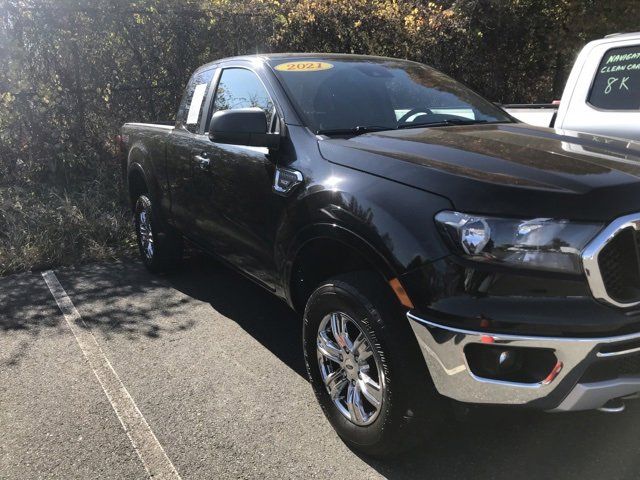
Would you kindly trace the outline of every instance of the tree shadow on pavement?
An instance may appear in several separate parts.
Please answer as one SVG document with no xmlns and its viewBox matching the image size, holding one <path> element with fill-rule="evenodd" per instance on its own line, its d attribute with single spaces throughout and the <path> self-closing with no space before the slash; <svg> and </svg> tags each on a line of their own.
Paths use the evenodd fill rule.
<svg viewBox="0 0 640 480">
<path fill-rule="evenodd" d="M 164 278 L 150 276 L 139 262 L 128 263 L 117 262 L 106 264 L 95 264 L 57 270 L 55 274 L 82 315 L 82 319 L 77 322 L 80 327 L 99 331 L 107 338 L 113 335 L 124 335 L 133 340 L 143 336 L 152 338 L 193 327 L 193 320 L 187 320 L 180 323 L 161 320 L 176 318 L 180 313 L 187 312 L 195 300 L 176 294 Z M 33 340 L 44 333 L 69 334 L 66 322 L 40 273 L 36 272 L 13 275 L 0 279 L 0 332 L 5 350 L 0 357 L 0 365 L 16 366 L 28 351 Z"/>
<path fill-rule="evenodd" d="M 388 479 L 469 479 L 473 478 L 510 479 L 595 479 L 599 478 L 636 479 L 640 476 L 640 459 L 636 425 L 640 418 L 640 406 L 630 405 L 624 414 L 609 415 L 598 412 L 583 412 L 556 414 L 521 409 L 477 407 L 462 420 L 450 419 L 439 429 L 426 433 L 417 450 L 391 460 L 384 461 L 363 459 Z"/>
<path fill-rule="evenodd" d="M 172 321 L 178 317 L 183 318 L 195 302 L 192 298 L 176 295 L 166 277 L 150 275 L 140 262 L 130 263 L 95 264 L 87 268 L 67 269 L 56 271 L 56 275 L 82 316 L 82 326 L 91 329 L 96 329 L 107 338 L 113 335 L 124 335 L 133 340 L 142 336 L 152 338 L 192 328 L 195 320 L 190 319 L 179 322 Z"/>
<path fill-rule="evenodd" d="M 150 275 L 139 261 L 94 264 L 55 270 L 56 275 L 83 318 L 78 323 L 80 327 L 97 331 L 107 339 L 115 335 L 121 335 L 133 341 L 141 337 L 154 338 L 192 328 L 196 320 L 188 313 L 197 302 L 207 302 L 217 311 L 232 320 L 277 356 L 294 371 L 305 378 L 301 347 L 301 323 L 299 317 L 280 300 L 242 276 L 204 255 L 196 253 L 180 271 L 168 276 Z M 35 272 L 10 276 L 0 279 L 0 332 L 20 331 L 29 335 L 12 344 L 11 350 L 0 362 L 16 364 L 29 347 L 29 339 L 47 330 L 57 329 L 62 333 L 66 332 L 65 321 L 40 273 Z"/>
<path fill-rule="evenodd" d="M 447 419 L 443 427 L 433 431 L 426 431 L 416 451 L 383 461 L 360 457 L 383 476 L 391 479 L 542 478 L 607 478 L 634 479 L 640 477 L 640 448 L 636 424 L 640 423 L 640 400 L 637 406 L 630 402 L 626 413 L 608 416 L 597 412 L 553 414 L 514 409 L 476 408 L 462 420 Z M 150 276 L 139 263 L 98 265 L 62 270 L 55 273 L 82 314 L 86 327 L 107 335 L 124 335 L 133 341 L 139 338 L 154 338 L 192 328 L 196 320 L 189 313 L 195 304 L 203 302 L 238 325 L 300 376 L 306 378 L 301 346 L 301 319 L 281 301 L 235 272 L 205 257 L 197 257 L 189 261 L 184 270 L 169 277 Z M 54 331 L 64 320 L 39 274 L 10 276 L 10 281 L 0 281 L 0 336 L 14 330 L 36 335 L 47 329 Z M 29 334 L 16 342 L 11 354 L 7 353 L 5 362 L 18 362 L 29 338 Z M 443 415 L 439 409 L 434 409 L 433 415 Z"/>
<path fill-rule="evenodd" d="M 18 274 L 0 279 L 0 331 L 17 330 L 30 330 L 45 327 L 56 327 L 60 319 L 57 307 L 51 295 L 42 278 L 39 274 Z"/>
<path fill-rule="evenodd" d="M 183 271 L 170 277 L 169 282 L 175 289 L 194 299 L 208 303 L 218 312 L 234 322 L 270 351 L 295 372 L 306 379 L 306 372 L 302 352 L 302 324 L 300 316 L 293 311 L 282 301 L 266 290 L 225 266 L 205 256 L 198 256 L 190 260 Z"/>
<path fill-rule="evenodd" d="M 28 352 L 36 339 L 44 331 L 50 331 L 55 334 L 61 331 L 60 321 L 62 317 L 54 300 L 40 275 L 26 273 L 14 275 L 0 279 L 0 367 L 12 367 L 17 366 Z"/>
<path fill-rule="evenodd" d="M 393 479 L 540 478 L 638 478 L 640 471 L 640 449 L 634 424 L 640 420 L 640 406 L 630 405 L 626 413 L 621 415 L 607 415 L 597 412 L 554 414 L 521 409 L 479 407 L 462 416 L 453 416 L 449 412 L 443 426 L 435 431 L 425 433 L 416 450 L 394 459 L 378 460 L 360 457 L 385 477 Z M 197 259 L 182 273 L 169 279 L 172 286 L 190 297 L 209 303 L 215 310 L 236 323 L 297 373 L 306 378 L 301 346 L 302 320 L 282 302 L 268 292 L 236 273 L 212 260 Z M 433 415 L 444 414 L 436 410 Z"/>
</svg>

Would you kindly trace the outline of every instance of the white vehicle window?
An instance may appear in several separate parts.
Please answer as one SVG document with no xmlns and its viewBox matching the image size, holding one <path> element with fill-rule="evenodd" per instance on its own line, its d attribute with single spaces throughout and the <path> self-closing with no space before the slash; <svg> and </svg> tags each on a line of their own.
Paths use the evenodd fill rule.
<svg viewBox="0 0 640 480">
<path fill-rule="evenodd" d="M 611 49 L 605 53 L 601 61 L 589 94 L 588 102 L 595 107 L 604 110 L 640 110 L 640 45 Z"/>
</svg>

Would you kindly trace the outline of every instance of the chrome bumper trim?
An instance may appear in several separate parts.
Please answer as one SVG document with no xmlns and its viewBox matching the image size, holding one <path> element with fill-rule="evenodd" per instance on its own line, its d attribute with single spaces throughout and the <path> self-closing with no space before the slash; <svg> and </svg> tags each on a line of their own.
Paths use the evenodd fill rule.
<svg viewBox="0 0 640 480">
<path fill-rule="evenodd" d="M 623 344 L 630 341 L 640 339 L 640 333 L 609 337 L 585 338 L 545 337 L 525 336 L 472 331 L 445 326 L 426 320 L 408 311 L 407 317 L 419 343 L 433 381 L 438 391 L 443 395 L 463 402 L 485 404 L 523 405 L 546 399 L 553 395 L 556 399 L 555 404 L 544 408 L 567 408 L 571 403 L 565 404 L 561 403 L 575 389 L 579 378 L 590 364 L 597 359 L 600 347 L 604 345 Z M 473 343 L 488 343 L 495 345 L 541 348 L 553 350 L 562 367 L 558 374 L 550 382 L 530 383 L 507 382 L 479 377 L 473 374 L 469 368 L 464 350 L 466 345 Z M 602 405 L 591 406 L 607 396 L 605 387 L 597 396 L 588 394 L 594 400 L 575 402 L 575 409 L 588 404 L 590 408 L 597 408 Z M 640 373 L 638 378 L 625 378 L 628 384 L 624 389 L 623 395 L 629 395 L 628 389 L 640 391 Z M 615 395 L 601 402 L 622 396 L 615 394 L 617 389 L 613 383 L 608 390 Z M 633 349 L 621 349 L 620 354 L 630 353 Z M 604 383 L 599 381 L 598 384 L 583 384 L 584 388 Z"/>
</svg>

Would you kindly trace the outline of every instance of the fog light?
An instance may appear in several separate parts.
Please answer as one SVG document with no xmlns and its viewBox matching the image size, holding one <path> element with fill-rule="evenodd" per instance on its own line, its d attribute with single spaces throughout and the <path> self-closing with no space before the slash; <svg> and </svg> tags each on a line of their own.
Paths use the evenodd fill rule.
<svg viewBox="0 0 640 480">
<path fill-rule="evenodd" d="M 503 371 L 507 371 L 515 365 L 516 359 L 516 355 L 513 351 L 509 350 L 505 350 L 500 353 L 498 359 L 498 369 Z"/>
<path fill-rule="evenodd" d="M 490 346 L 492 347 L 482 349 L 481 354 L 478 356 L 481 363 L 481 370 L 493 376 L 498 376 L 506 374 L 519 368 L 522 361 L 520 353 L 516 350 L 497 346 Z"/>
<path fill-rule="evenodd" d="M 563 366 L 557 359 L 553 351 L 548 349 L 500 346 L 495 344 L 479 343 L 465 346 L 465 353 L 470 371 L 477 377 L 520 383 L 548 383 L 554 379 Z"/>
</svg>

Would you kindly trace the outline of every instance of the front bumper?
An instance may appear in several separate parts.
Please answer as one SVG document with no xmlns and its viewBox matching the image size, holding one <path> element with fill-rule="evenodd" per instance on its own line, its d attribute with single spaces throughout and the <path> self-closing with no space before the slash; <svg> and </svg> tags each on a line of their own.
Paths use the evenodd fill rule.
<svg viewBox="0 0 640 480">
<path fill-rule="evenodd" d="M 407 316 L 418 341 L 435 386 L 440 394 L 459 401 L 478 404 L 522 405 L 548 410 L 559 411 L 584 410 L 600 408 L 610 400 L 627 397 L 640 392 L 640 372 L 627 371 L 620 375 L 613 373 L 607 378 L 600 378 L 592 382 L 586 374 L 591 366 L 614 359 L 635 357 L 640 355 L 640 333 L 612 337 L 578 338 L 524 336 L 473 331 L 450 327 L 429 321 L 409 311 Z M 469 365 L 465 348 L 471 344 L 490 344 L 498 347 L 543 349 L 553 351 L 558 361 L 550 375 L 541 381 L 524 383 L 484 378 L 473 373 Z"/>
</svg>

